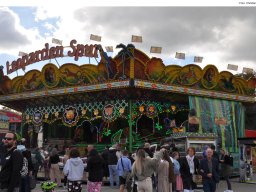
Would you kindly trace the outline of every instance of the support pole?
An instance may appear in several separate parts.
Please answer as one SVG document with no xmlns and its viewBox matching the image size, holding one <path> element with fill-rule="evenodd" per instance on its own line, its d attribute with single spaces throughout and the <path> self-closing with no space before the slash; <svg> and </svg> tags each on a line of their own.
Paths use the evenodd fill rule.
<svg viewBox="0 0 256 192">
<path fill-rule="evenodd" d="M 133 100 L 129 99 L 129 105 L 128 103 L 129 109 L 129 152 L 132 152 L 133 136 L 132 135 L 132 101 Z"/>
</svg>

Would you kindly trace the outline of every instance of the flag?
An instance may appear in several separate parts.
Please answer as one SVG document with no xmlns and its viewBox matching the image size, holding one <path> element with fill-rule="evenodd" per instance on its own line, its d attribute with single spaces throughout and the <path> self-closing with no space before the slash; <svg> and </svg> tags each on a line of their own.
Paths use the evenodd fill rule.
<svg viewBox="0 0 256 192">
<path fill-rule="evenodd" d="M 228 64 L 227 69 L 237 71 L 238 69 L 238 65 Z"/>
<path fill-rule="evenodd" d="M 155 47 L 151 46 L 150 53 L 157 53 L 161 54 L 162 50 L 162 47 Z"/>
<path fill-rule="evenodd" d="M 20 57 L 21 55 L 21 57 L 29 54 L 26 54 L 28 53 L 22 52 L 20 50 L 19 55 Z"/>
<path fill-rule="evenodd" d="M 194 58 L 194 62 L 198 63 L 202 63 L 203 57 L 195 56 Z"/>
<path fill-rule="evenodd" d="M 60 45 L 62 45 L 62 40 L 57 39 L 53 38 L 52 39 L 52 43 Z"/>
<path fill-rule="evenodd" d="M 113 52 L 113 46 L 106 46 L 105 48 L 107 52 Z"/>
<path fill-rule="evenodd" d="M 91 34 L 90 36 L 90 40 L 98 41 L 101 42 L 101 36 Z"/>
<path fill-rule="evenodd" d="M 175 58 L 180 59 L 181 59 L 185 60 L 185 53 L 181 53 L 177 52 L 176 51 Z"/>
<path fill-rule="evenodd" d="M 250 74 L 254 73 L 253 72 L 253 69 L 252 68 L 248 68 L 244 67 L 243 69 L 243 73 Z"/>
<path fill-rule="evenodd" d="M 138 36 L 132 35 L 132 37 L 131 42 L 135 42 L 142 43 L 142 36 Z"/>
</svg>

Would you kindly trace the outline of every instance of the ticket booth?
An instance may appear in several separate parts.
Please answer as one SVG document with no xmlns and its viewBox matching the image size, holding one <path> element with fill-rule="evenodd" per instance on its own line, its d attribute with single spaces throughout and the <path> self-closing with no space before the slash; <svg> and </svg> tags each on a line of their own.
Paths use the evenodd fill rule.
<svg viewBox="0 0 256 192">
<path fill-rule="evenodd" d="M 185 156 L 186 154 L 187 149 L 190 147 L 194 147 L 196 151 L 196 156 L 198 156 L 201 160 L 204 149 L 211 146 L 212 144 L 216 146 L 216 140 L 217 136 L 213 133 L 197 133 L 185 132 L 181 132 L 183 133 L 178 133 L 170 134 L 172 135 L 164 140 L 170 144 L 175 144 L 175 147 L 178 148 L 178 152 L 179 151 L 181 156 Z"/>
</svg>

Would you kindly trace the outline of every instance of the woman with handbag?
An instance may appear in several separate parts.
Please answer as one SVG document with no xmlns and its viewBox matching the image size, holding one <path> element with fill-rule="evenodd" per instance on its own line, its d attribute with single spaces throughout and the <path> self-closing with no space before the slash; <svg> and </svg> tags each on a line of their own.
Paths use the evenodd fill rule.
<svg viewBox="0 0 256 192">
<path fill-rule="evenodd" d="M 145 150 L 143 149 L 139 149 L 136 154 L 136 159 L 132 167 L 132 172 L 131 176 L 135 176 L 137 181 L 137 191 L 140 192 L 151 192 L 153 191 L 151 175 L 155 172 L 156 172 L 158 166 L 161 159 L 163 155 L 163 151 L 166 149 L 161 149 L 160 151 L 155 153 L 153 158 L 147 157 L 146 158 Z"/>
<path fill-rule="evenodd" d="M 199 164 L 199 160 L 195 157 L 195 148 L 191 147 L 190 146 L 187 150 L 187 156 L 182 158 L 180 158 L 180 171 L 183 183 L 184 192 L 193 192 L 196 187 L 196 183 L 193 180 L 193 175 L 198 175 Z"/>
<path fill-rule="evenodd" d="M 56 148 L 53 148 L 51 152 L 51 155 L 49 159 L 50 173 L 50 178 L 52 182 L 55 182 L 55 178 L 57 181 L 58 187 L 62 187 L 61 183 L 61 179 L 59 166 L 58 164 L 60 161 L 59 155 L 56 153 L 58 153 Z"/>
<path fill-rule="evenodd" d="M 102 158 L 95 149 L 92 149 L 89 154 L 87 164 L 86 171 L 88 172 L 89 176 L 88 175 L 87 190 L 89 192 L 96 192 L 94 191 L 100 192 L 101 190 L 102 183 L 103 177 L 104 164 L 104 160 Z"/>
<path fill-rule="evenodd" d="M 125 187 L 127 178 L 130 177 L 129 174 L 131 171 L 131 162 L 129 158 L 128 157 L 129 154 L 127 150 L 124 150 L 122 154 L 122 157 L 118 160 L 117 165 L 117 171 L 119 176 L 120 186 L 120 192 L 123 192 Z"/>
<path fill-rule="evenodd" d="M 66 177 L 67 175 L 68 191 L 69 192 L 81 192 L 82 188 L 82 181 L 84 170 L 84 165 L 82 160 L 81 160 L 79 151 L 75 148 L 72 148 L 70 152 L 70 159 L 68 159 L 64 167 L 63 172 Z"/>
</svg>

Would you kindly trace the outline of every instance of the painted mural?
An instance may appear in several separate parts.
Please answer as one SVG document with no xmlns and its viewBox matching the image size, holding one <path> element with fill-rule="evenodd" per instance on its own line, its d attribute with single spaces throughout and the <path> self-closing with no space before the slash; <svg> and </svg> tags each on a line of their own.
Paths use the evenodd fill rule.
<svg viewBox="0 0 256 192">
<path fill-rule="evenodd" d="M 28 71 L 24 76 L 19 76 L 11 80 L 3 74 L 2 69 L 0 67 L 1 77 L 0 95 L 19 93 L 36 90 L 53 89 L 64 87 L 95 84 L 105 82 L 126 80 L 132 78 L 139 80 L 143 80 L 177 86 L 193 88 L 197 89 L 217 91 L 241 95 L 253 96 L 256 83 L 256 79 L 254 78 L 247 81 L 239 77 L 234 76 L 232 73 L 225 71 L 219 72 L 217 68 L 213 65 L 208 65 L 202 69 L 198 65 L 190 64 L 182 67 L 175 65 L 164 65 L 163 61 L 159 58 L 150 58 L 144 53 L 137 49 L 131 44 L 127 45 L 119 44 L 117 46 L 120 50 L 116 57 L 112 58 L 107 56 L 100 45 L 97 49 L 101 57 L 98 65 L 86 64 L 79 66 L 72 63 L 68 63 L 64 64 L 58 68 L 55 64 L 50 63 L 44 66 L 41 71 L 35 70 Z"/>
</svg>

